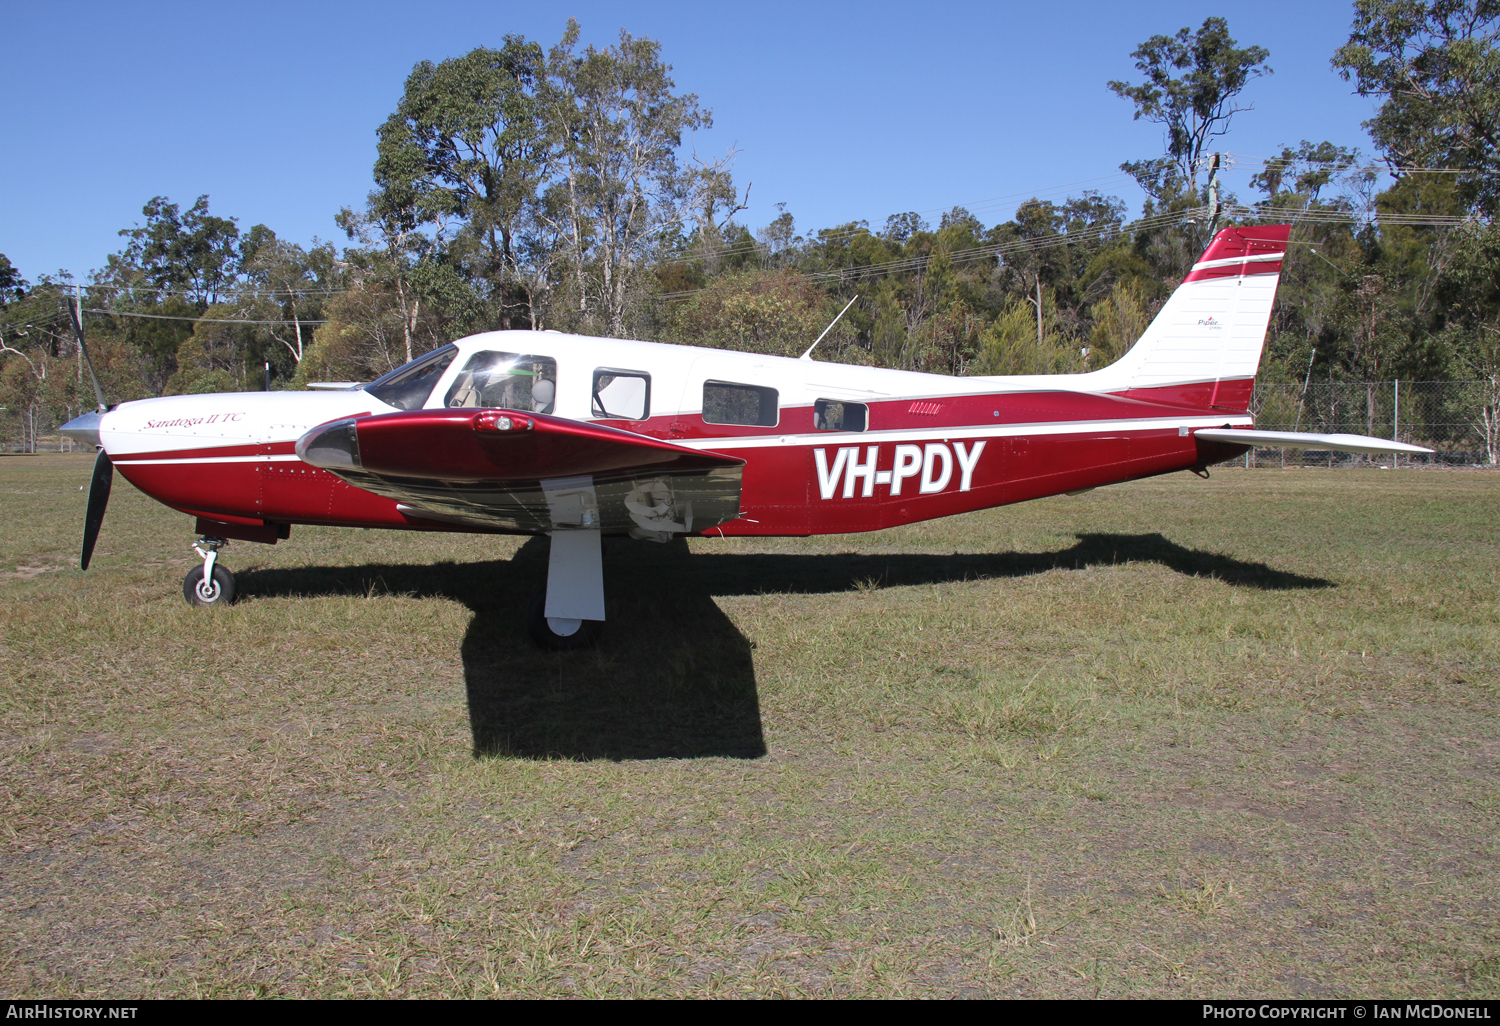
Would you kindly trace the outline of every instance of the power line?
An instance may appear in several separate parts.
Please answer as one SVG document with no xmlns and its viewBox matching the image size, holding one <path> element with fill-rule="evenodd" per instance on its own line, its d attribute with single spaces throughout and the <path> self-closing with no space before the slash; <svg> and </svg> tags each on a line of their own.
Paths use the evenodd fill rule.
<svg viewBox="0 0 1500 1026">
<path fill-rule="evenodd" d="M 1221 156 L 1229 161 L 1229 167 L 1235 169 L 1250 169 L 1256 166 L 1263 168 L 1272 164 L 1283 166 L 1299 163 L 1314 165 L 1344 165 L 1333 169 L 1340 171 L 1366 171 L 1396 175 L 1425 173 L 1436 174 L 1450 174 L 1483 173 L 1473 169 L 1422 167 L 1394 167 L 1377 163 L 1358 164 L 1354 163 L 1345 164 L 1337 158 L 1325 160 L 1296 156 L 1264 157 L 1224 152 Z M 1240 163 L 1246 161 L 1254 163 Z"/>
<path fill-rule="evenodd" d="M 1039 250 L 1080 243 L 1105 241 L 1127 234 L 1165 226 L 1208 214 L 1208 207 L 1197 207 L 1143 218 L 1131 223 L 1069 233 L 1057 233 L 1026 239 L 1014 239 L 999 243 L 942 253 L 950 263 L 966 263 L 985 258 Z M 815 281 L 838 280 L 843 281 L 856 280 L 879 274 L 895 274 L 925 266 L 936 254 L 931 253 L 865 265 L 819 271 L 805 272 L 802 277 Z M 667 300 L 686 298 L 707 290 L 695 289 L 661 295 L 657 298 Z"/>
<path fill-rule="evenodd" d="M 1474 218 L 1454 215 L 1391 213 L 1374 212 L 1366 215 L 1357 212 L 1323 208 L 1296 209 L 1281 207 L 1226 205 L 1222 212 L 1228 217 L 1251 220 L 1281 220 L 1286 221 L 1352 225 L 1367 221 L 1381 225 L 1431 227 L 1455 227 L 1471 222 Z"/>
<path fill-rule="evenodd" d="M 95 309 L 85 309 L 85 313 L 108 316 L 127 317 L 175 321 L 222 323 L 233 324 L 320 325 L 328 322 L 325 320 L 267 320 L 222 318 L 205 316 L 191 317 L 160 315 L 123 311 Z"/>
</svg>

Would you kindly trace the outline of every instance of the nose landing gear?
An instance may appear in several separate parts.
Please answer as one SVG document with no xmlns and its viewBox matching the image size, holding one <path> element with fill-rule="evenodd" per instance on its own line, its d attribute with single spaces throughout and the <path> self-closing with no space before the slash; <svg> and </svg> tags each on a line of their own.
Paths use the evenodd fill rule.
<svg viewBox="0 0 1500 1026">
<path fill-rule="evenodd" d="M 229 542 L 222 538 L 203 536 L 192 547 L 204 561 L 202 570 L 191 570 L 184 580 L 183 589 L 185 600 L 192 606 L 200 607 L 229 605 L 233 601 L 235 594 L 235 582 L 233 574 L 224 567 L 217 565 L 218 551 Z"/>
</svg>

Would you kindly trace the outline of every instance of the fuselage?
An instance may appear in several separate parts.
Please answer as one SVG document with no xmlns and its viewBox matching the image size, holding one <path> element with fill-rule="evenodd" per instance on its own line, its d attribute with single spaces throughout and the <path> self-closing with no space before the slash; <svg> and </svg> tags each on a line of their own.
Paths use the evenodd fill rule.
<svg viewBox="0 0 1500 1026">
<path fill-rule="evenodd" d="M 488 332 L 459 341 L 418 405 L 423 409 L 484 408 L 497 403 L 473 386 L 472 367 L 517 356 L 536 390 L 526 409 L 616 428 L 690 448 L 744 459 L 739 516 L 701 533 L 729 535 L 797 535 L 867 531 L 1190 468 L 1231 456 L 1244 449 L 1194 440 L 1194 428 L 1246 426 L 1251 375 L 1147 386 L 1105 373 L 1005 378 L 954 377 L 551 332 Z M 327 392 L 254 392 L 165 397 L 121 404 L 100 421 L 100 441 L 122 476 L 159 501 L 209 522 L 275 530 L 294 523 L 435 530 L 486 530 L 414 516 L 397 501 L 366 491 L 298 458 L 293 446 L 310 428 L 336 420 L 414 408 L 411 389 L 396 399 L 377 382 L 365 388 Z M 540 383 L 551 374 L 550 395 Z"/>
</svg>

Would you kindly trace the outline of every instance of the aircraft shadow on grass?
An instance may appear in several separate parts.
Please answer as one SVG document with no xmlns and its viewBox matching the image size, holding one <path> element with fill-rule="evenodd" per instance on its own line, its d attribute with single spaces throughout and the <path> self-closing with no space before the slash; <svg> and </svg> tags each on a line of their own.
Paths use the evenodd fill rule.
<svg viewBox="0 0 1500 1026">
<path fill-rule="evenodd" d="M 713 596 L 777 593 L 834 593 L 860 589 L 1027 576 L 1052 570 L 1153 561 L 1185 575 L 1212 578 L 1234 586 L 1274 590 L 1333 587 L 1332 582 L 1182 547 L 1158 535 L 1084 534 L 1070 550 L 1040 553 L 958 554 L 691 554 L 682 540 L 665 546 L 611 539 L 605 543 L 605 577 L 610 624 L 596 649 L 572 653 L 546 653 L 529 644 L 522 625 L 526 600 L 546 582 L 547 544 L 533 537 L 510 560 L 422 565 L 395 564 L 250 570 L 238 575 L 241 599 L 379 593 L 449 598 L 470 607 L 474 614 L 461 647 L 475 755 L 509 755 L 527 758 L 616 759 L 719 757 L 756 758 L 766 753 L 750 643 L 716 605 Z"/>
</svg>

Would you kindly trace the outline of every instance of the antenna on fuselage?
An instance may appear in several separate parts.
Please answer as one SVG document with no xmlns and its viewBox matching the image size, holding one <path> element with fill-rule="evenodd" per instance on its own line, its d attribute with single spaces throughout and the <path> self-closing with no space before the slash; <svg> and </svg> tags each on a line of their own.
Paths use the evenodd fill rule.
<svg viewBox="0 0 1500 1026">
<path fill-rule="evenodd" d="M 804 360 L 811 360 L 810 355 L 815 348 L 832 329 L 859 297 L 857 294 L 840 312 L 818 337 L 816 341 L 798 358 Z"/>
</svg>

